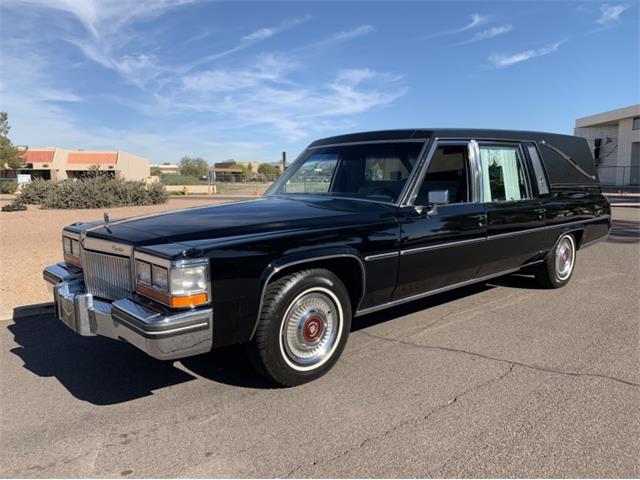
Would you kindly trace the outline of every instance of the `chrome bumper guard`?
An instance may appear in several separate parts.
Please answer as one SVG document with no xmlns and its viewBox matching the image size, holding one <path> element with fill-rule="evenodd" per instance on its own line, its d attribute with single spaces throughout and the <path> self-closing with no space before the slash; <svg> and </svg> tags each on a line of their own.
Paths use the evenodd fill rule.
<svg viewBox="0 0 640 480">
<path fill-rule="evenodd" d="M 176 313 L 140 304 L 128 299 L 122 299 L 111 302 L 95 298 L 86 290 L 81 273 L 72 272 L 63 262 L 44 269 L 43 276 L 53 293 L 56 316 L 66 325 L 80 335 L 87 336 L 97 335 L 128 342 L 153 357 L 159 359 L 175 359 L 208 352 L 212 349 L 213 326 L 213 312 L 211 308 L 202 308 Z"/>
</svg>

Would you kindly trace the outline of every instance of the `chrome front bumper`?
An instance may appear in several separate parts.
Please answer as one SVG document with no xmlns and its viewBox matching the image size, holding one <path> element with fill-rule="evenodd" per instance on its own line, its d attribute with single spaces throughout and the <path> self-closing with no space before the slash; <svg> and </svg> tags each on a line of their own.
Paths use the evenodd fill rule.
<svg viewBox="0 0 640 480">
<path fill-rule="evenodd" d="M 170 312 L 159 307 L 137 303 L 129 299 L 122 299 L 111 302 L 95 298 L 86 290 L 81 273 L 74 273 L 62 263 L 46 267 L 42 274 L 53 294 L 56 314 L 61 321 L 77 333 L 84 336 L 98 335 L 128 342 L 153 357 L 159 359 L 175 359 L 208 352 L 212 349 L 213 326 L 213 313 L 211 308 L 203 308 L 179 312 Z"/>
</svg>

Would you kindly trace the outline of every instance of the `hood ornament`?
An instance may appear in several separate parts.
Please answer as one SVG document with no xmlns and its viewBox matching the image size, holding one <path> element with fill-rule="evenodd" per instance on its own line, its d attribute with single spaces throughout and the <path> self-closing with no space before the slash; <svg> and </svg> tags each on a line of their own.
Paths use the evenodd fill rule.
<svg viewBox="0 0 640 480">
<path fill-rule="evenodd" d="M 107 212 L 106 211 L 103 215 L 104 222 L 104 226 L 109 233 L 112 234 L 112 232 L 110 226 L 110 220 L 109 216 Z"/>
</svg>

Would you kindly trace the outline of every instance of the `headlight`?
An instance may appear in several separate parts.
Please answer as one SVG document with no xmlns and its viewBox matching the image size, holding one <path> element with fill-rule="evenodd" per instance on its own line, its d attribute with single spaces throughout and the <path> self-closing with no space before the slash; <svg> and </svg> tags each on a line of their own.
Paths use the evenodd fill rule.
<svg viewBox="0 0 640 480">
<path fill-rule="evenodd" d="M 186 308 L 210 303 L 208 263 L 205 259 L 173 262 L 140 253 L 136 253 L 135 269 L 136 291 L 142 295 L 153 299 L 173 308 Z"/>
<path fill-rule="evenodd" d="M 63 232 L 62 240 L 63 246 L 63 252 L 64 260 L 69 263 L 79 266 L 81 265 L 80 256 L 80 246 L 79 239 L 66 234 Z"/>
<path fill-rule="evenodd" d="M 169 286 L 168 273 L 166 268 L 154 265 L 152 269 L 152 286 L 157 289 L 165 292 L 169 291 L 168 286 Z"/>
<path fill-rule="evenodd" d="M 136 282 L 141 283 L 147 285 L 151 285 L 151 266 L 149 263 L 137 260 L 135 266 L 136 264 Z"/>
<path fill-rule="evenodd" d="M 172 270 L 171 281 L 171 293 L 175 295 L 190 295 L 194 293 L 202 292 L 206 290 L 206 268 L 203 264 L 199 266 L 185 267 Z"/>
</svg>

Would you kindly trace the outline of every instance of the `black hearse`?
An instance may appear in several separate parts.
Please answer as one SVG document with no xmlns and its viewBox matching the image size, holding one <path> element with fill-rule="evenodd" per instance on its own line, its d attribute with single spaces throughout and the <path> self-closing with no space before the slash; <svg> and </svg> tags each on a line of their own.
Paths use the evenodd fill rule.
<svg viewBox="0 0 640 480">
<path fill-rule="evenodd" d="M 610 205 L 601 192 L 593 159 L 584 138 L 545 133 L 485 130 L 418 129 L 360 133 L 323 139 L 312 143 L 260 199 L 189 209 L 115 222 L 77 223 L 62 230 L 64 262 L 46 268 L 43 275 L 52 287 L 58 318 L 81 335 L 101 335 L 129 342 L 158 359 L 174 359 L 202 353 L 222 345 L 246 343 L 254 363 L 263 374 L 281 385 L 294 385 L 314 379 L 328 371 L 343 351 L 354 317 L 529 267 L 543 286 L 556 289 L 570 281 L 578 250 L 607 236 L 610 226 Z"/>
</svg>

